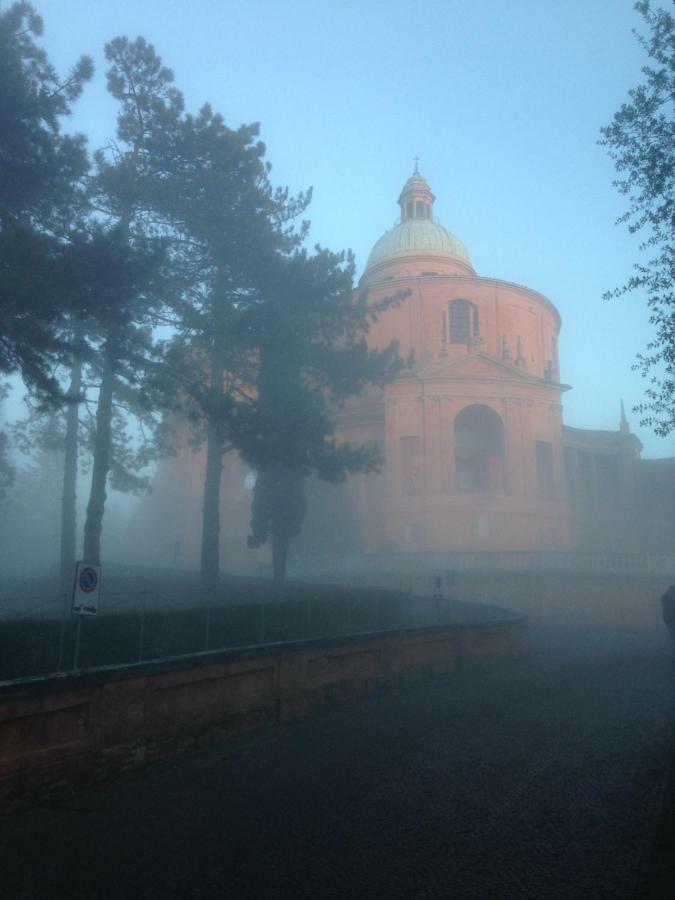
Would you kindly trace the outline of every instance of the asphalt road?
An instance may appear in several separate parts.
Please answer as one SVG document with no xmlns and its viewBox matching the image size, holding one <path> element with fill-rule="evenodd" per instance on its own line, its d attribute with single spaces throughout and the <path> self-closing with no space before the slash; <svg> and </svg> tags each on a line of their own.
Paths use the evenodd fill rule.
<svg viewBox="0 0 675 900">
<path fill-rule="evenodd" d="M 0 823 L 0 893 L 4 900 L 54 898 L 473 898 L 593 899 L 641 897 L 673 750 L 675 715 L 675 660 L 665 637 L 570 629 L 534 631 L 530 658 L 482 671 L 473 671 L 342 706 L 310 719 L 202 750 L 112 783 L 65 793 L 46 808 L 20 813 Z"/>
</svg>

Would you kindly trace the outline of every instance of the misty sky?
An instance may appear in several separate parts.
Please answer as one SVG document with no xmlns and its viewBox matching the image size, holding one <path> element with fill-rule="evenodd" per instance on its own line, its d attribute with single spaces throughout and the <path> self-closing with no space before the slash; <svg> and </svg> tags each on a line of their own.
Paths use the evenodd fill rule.
<svg viewBox="0 0 675 900">
<path fill-rule="evenodd" d="M 86 132 L 94 149 L 114 134 L 115 106 L 105 93 L 103 43 L 119 34 L 147 37 L 174 72 L 191 111 L 209 100 L 231 126 L 259 120 L 276 182 L 297 191 L 313 185 L 312 239 L 334 250 L 352 247 L 360 273 L 373 243 L 397 220 L 397 196 L 417 157 L 436 197 L 436 217 L 466 244 L 477 273 L 520 283 L 548 295 L 562 315 L 561 378 L 574 389 L 564 396 L 566 425 L 591 428 L 617 428 L 621 396 L 648 458 L 675 454 L 675 438 L 660 439 L 638 425 L 631 407 L 640 401 L 645 382 L 629 367 L 651 335 L 644 306 L 637 297 L 607 303 L 601 293 L 627 278 L 640 240 L 613 223 L 625 206 L 611 184 L 615 172 L 605 150 L 597 145 L 598 134 L 637 81 L 646 58 L 630 29 L 643 25 L 630 0 L 388 0 L 236 0 L 42 0 L 35 4 L 45 19 L 44 47 L 62 72 L 83 52 L 93 56 L 98 70 L 68 127 Z"/>
</svg>

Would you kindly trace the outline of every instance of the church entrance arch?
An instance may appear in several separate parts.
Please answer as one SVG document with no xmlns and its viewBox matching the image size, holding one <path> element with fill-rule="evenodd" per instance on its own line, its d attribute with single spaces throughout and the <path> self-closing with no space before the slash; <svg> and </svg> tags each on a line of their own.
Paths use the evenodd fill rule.
<svg viewBox="0 0 675 900">
<path fill-rule="evenodd" d="M 493 409 L 481 404 L 474 404 L 465 408 L 457 415 L 454 425 L 456 482 L 458 491 L 466 493 L 502 493 L 505 488 L 505 467 L 504 430 L 501 418 Z"/>
</svg>

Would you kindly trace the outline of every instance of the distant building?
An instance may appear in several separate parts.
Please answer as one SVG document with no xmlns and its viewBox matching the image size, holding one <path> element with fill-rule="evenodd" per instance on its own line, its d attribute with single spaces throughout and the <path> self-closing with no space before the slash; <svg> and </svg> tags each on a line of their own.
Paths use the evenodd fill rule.
<svg viewBox="0 0 675 900">
<path fill-rule="evenodd" d="M 397 339 L 402 358 L 413 352 L 415 365 L 383 390 L 353 401 L 341 419 L 341 434 L 345 439 L 377 441 L 385 461 L 378 488 L 368 484 L 379 476 L 355 476 L 354 498 L 366 548 L 408 551 L 491 550 L 661 550 L 672 553 L 675 548 L 675 460 L 640 461 L 641 442 L 631 434 L 622 408 L 618 431 L 581 430 L 563 425 L 561 395 L 569 387 L 561 382 L 558 352 L 560 313 L 546 297 L 526 287 L 476 275 L 465 246 L 433 218 L 434 194 L 416 169 L 399 196 L 400 222 L 380 238 L 373 248 L 360 283 L 373 303 L 404 289 L 410 295 L 399 307 L 387 310 L 370 329 L 370 346 L 382 347 Z"/>
<path fill-rule="evenodd" d="M 527 287 L 477 275 L 464 245 L 434 219 L 434 195 L 417 168 L 399 194 L 400 222 L 376 241 L 357 290 L 367 290 L 370 304 L 405 290 L 407 299 L 383 312 L 369 330 L 368 344 L 380 348 L 398 340 L 403 359 L 412 354 L 413 365 L 383 389 L 370 388 L 339 412 L 338 431 L 340 439 L 376 444 L 384 461 L 380 473 L 355 475 L 341 488 L 310 483 L 308 525 L 296 546 L 301 553 L 410 553 L 468 551 L 568 551 L 675 552 L 675 459 L 641 461 L 641 442 L 631 433 L 622 407 L 617 431 L 581 430 L 563 425 L 561 395 L 569 387 L 561 382 L 558 349 L 561 314 L 546 297 Z M 153 499 L 143 512 L 168 532 L 164 543 L 179 564 L 195 564 L 198 559 L 203 454 L 187 451 L 162 465 Z M 261 556 L 246 550 L 252 477 L 235 457 L 226 461 L 223 485 L 223 538 L 225 562 L 251 567 Z"/>
</svg>

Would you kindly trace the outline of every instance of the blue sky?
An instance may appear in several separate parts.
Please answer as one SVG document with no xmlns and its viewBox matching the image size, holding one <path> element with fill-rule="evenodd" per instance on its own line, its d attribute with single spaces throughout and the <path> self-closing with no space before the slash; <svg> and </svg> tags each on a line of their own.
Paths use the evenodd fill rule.
<svg viewBox="0 0 675 900">
<path fill-rule="evenodd" d="M 115 107 L 105 93 L 103 43 L 119 34 L 147 37 L 171 69 L 191 111 L 208 100 L 232 126 L 259 120 L 276 182 L 297 191 L 313 185 L 312 239 L 335 250 L 352 247 L 361 269 L 374 242 L 397 218 L 396 198 L 416 156 L 436 195 L 436 216 L 467 245 L 477 273 L 524 284 L 547 295 L 559 309 L 563 320 L 560 350 L 562 380 L 574 386 L 565 396 L 565 422 L 578 427 L 617 428 L 621 397 L 648 457 L 675 454 L 675 439 L 657 439 L 629 409 L 640 401 L 646 383 L 629 367 L 651 335 L 644 306 L 638 297 L 607 303 L 601 294 L 629 276 L 640 240 L 614 224 L 624 205 L 612 186 L 613 166 L 596 139 L 639 76 L 646 57 L 630 30 L 643 25 L 630 0 L 335 0 L 172 0 L 42 0 L 35 4 L 45 19 L 44 44 L 57 68 L 64 72 L 82 52 L 93 56 L 98 70 L 68 127 L 87 133 L 94 148 L 114 134 Z"/>
</svg>

